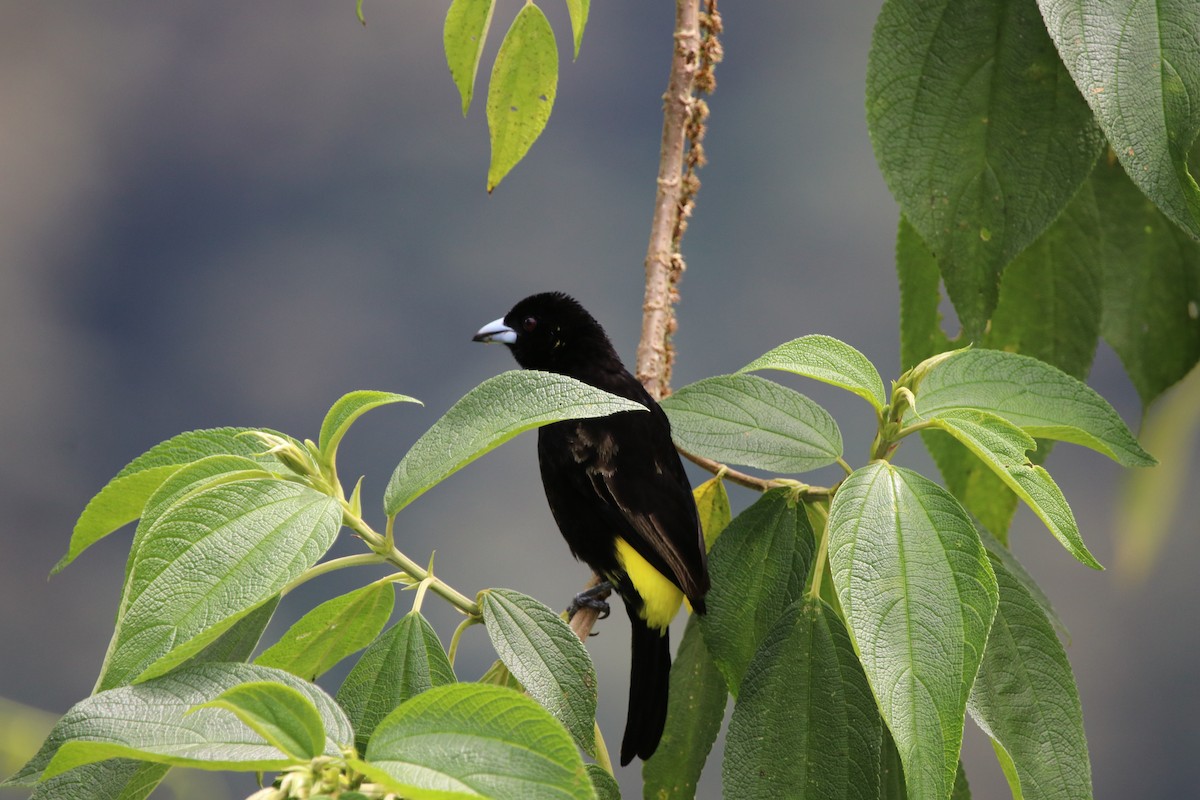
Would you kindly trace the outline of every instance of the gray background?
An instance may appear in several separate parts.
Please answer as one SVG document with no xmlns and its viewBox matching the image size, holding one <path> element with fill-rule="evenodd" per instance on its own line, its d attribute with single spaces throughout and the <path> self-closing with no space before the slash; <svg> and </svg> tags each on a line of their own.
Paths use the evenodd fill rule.
<svg viewBox="0 0 1200 800">
<path fill-rule="evenodd" d="M 130 459 L 181 430 L 229 424 L 269 426 L 312 438 L 328 405 L 345 391 L 368 387 L 412 394 L 427 404 L 375 410 L 357 425 L 341 450 L 342 474 L 366 474 L 366 508 L 378 509 L 383 486 L 407 446 L 463 392 L 513 363 L 503 350 L 470 344 L 471 333 L 529 292 L 553 288 L 575 293 L 605 324 L 622 354 L 633 360 L 672 22 L 672 3 L 595 2 L 579 61 L 562 63 L 557 104 L 543 140 L 490 198 L 484 192 L 488 145 L 483 103 L 490 58 L 520 3 L 500 2 L 471 115 L 464 121 L 442 56 L 440 34 L 446 3 L 367 3 L 367 28 L 355 21 L 353 2 L 92 3 L 3 4 L 0 17 L 0 513 L 0 694 L 59 714 L 90 691 L 111 631 L 129 534 L 112 535 L 49 583 L 44 577 L 65 549 L 74 518 L 93 494 Z M 778 343 L 817 331 L 852 342 L 893 378 L 897 363 L 897 293 L 892 254 L 897 209 L 878 174 L 867 137 L 862 101 L 867 48 L 877 2 L 726 4 L 726 62 L 719 69 L 699 206 L 687 238 L 675 386 L 738 367 Z M 1076 564 L 1028 513 L 1020 512 L 1013 533 L 1015 551 L 1048 592 L 1074 634 L 1069 650 L 1082 694 L 1098 798 L 1183 797 L 1195 790 L 1199 703 L 1192 678 L 1200 634 L 1194 623 L 1197 501 L 1192 491 L 1162 561 L 1148 583 L 1133 588 Z M 523 436 L 472 465 L 404 511 L 397 531 L 403 550 L 422 562 L 436 546 L 438 573 L 467 594 L 488 586 L 512 586 L 560 607 L 587 577 L 558 540 L 536 479 L 533 436 Z M 1110 513 L 1120 470 L 1097 454 L 1063 445 L 1050 462 L 1097 557 L 1112 561 Z M 619 613 L 590 644 L 601 675 L 601 725 L 615 747 L 623 724 L 628 653 Z M 861 400 L 823 387 L 792 383 L 831 408 L 846 434 L 849 461 L 864 463 L 871 415 Z M 987 742 L 970 724 L 965 759 L 976 798 L 1007 797 Z M 1140 409 L 1114 355 L 1102 348 L 1090 382 L 1134 425 Z M 341 572 L 288 598 L 271 631 L 276 634 L 313 604 L 368 577 Z M 469 632 L 457 669 L 462 678 L 476 678 L 491 657 L 481 630 Z M 570 29 L 561 3 L 544 4 L 566 54 Z M 433 598 L 429 614 L 447 640 L 456 618 Z M 927 469 L 920 446 L 908 445 L 898 461 Z M 238 776 L 230 797 L 248 795 L 253 779 Z M 702 794 L 719 796 L 715 764 Z M 344 667 L 323 682 L 336 690 Z M 734 489 L 738 508 L 752 498 Z"/>
</svg>

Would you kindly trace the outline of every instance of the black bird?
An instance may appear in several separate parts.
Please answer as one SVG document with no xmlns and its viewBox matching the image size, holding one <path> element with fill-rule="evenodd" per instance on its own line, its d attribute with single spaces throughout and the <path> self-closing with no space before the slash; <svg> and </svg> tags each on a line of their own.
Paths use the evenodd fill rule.
<svg viewBox="0 0 1200 800">
<path fill-rule="evenodd" d="M 705 546 L 691 487 L 672 440 L 666 415 L 637 379 L 626 370 L 601 325 L 575 300 L 562 293 L 541 293 L 519 301 L 507 315 L 479 329 L 473 341 L 506 343 L 521 367 L 562 374 L 646 406 L 649 412 L 623 412 L 606 417 L 553 423 L 539 428 L 538 451 L 541 476 L 551 512 L 572 553 L 612 585 L 626 606 L 633 629 L 629 705 L 620 758 L 623 767 L 635 757 L 650 758 L 660 741 L 666 718 L 670 663 L 668 627 L 685 596 L 694 612 L 705 613 L 704 597 L 709 587 Z M 576 601 L 587 603 L 590 593 L 583 593 Z"/>
</svg>

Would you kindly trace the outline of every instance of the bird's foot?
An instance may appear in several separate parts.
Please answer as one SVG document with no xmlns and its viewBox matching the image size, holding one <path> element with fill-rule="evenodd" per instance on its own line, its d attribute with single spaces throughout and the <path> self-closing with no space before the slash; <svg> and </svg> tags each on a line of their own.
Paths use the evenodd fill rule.
<svg viewBox="0 0 1200 800">
<path fill-rule="evenodd" d="M 605 599 L 613 590 L 613 586 L 609 581 L 604 581 L 589 589 L 576 594 L 568 608 L 568 616 L 572 617 L 583 608 L 593 609 L 599 612 L 598 619 L 603 619 L 610 615 L 610 604 Z"/>
</svg>

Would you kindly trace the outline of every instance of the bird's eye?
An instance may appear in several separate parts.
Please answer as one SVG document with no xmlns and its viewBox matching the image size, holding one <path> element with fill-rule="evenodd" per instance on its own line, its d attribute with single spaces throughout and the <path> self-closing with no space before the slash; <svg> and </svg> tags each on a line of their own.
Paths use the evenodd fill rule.
<svg viewBox="0 0 1200 800">
<path fill-rule="evenodd" d="M 525 332 L 533 332 L 537 326 L 537 319 L 531 316 L 525 318 L 522 324 L 522 326 Z"/>
</svg>

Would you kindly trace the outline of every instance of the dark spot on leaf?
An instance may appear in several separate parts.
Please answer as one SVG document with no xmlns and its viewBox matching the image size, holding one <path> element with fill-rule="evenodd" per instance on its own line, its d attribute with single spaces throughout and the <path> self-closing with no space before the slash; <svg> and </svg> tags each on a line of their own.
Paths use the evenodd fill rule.
<svg viewBox="0 0 1200 800">
<path fill-rule="evenodd" d="M 516 106 L 510 106 L 510 111 L 514 112 L 518 111 L 518 107 Z"/>
</svg>

